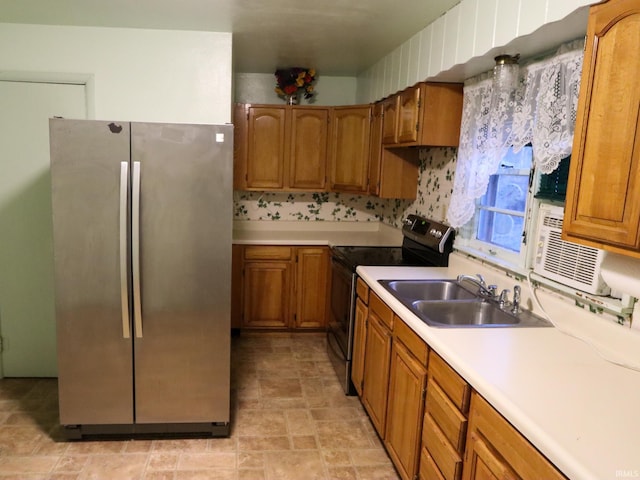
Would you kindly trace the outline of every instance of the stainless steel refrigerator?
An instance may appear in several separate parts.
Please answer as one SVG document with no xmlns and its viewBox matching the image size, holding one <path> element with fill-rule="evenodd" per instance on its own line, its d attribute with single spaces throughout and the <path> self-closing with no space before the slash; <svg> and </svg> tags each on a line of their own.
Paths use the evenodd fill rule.
<svg viewBox="0 0 640 480">
<path fill-rule="evenodd" d="M 232 126 L 141 123 L 50 119 L 50 136 L 60 420 L 69 439 L 98 434 L 198 433 L 217 436 L 228 436 L 230 415 L 230 299 L 232 223 Z"/>
</svg>

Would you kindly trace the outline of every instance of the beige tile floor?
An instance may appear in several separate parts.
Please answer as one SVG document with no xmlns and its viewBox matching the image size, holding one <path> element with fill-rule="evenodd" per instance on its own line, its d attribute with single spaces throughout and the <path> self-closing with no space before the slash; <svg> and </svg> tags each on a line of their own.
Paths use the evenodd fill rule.
<svg viewBox="0 0 640 480">
<path fill-rule="evenodd" d="M 0 379 L 0 479 L 39 480 L 139 479 L 150 480 L 218 479 L 223 480 L 321 480 L 327 479 L 394 480 L 398 477 L 358 399 L 343 394 L 326 355 L 324 337 L 316 334 L 254 334 L 234 338 L 232 344 L 232 432 L 229 439 L 169 439 L 65 442 L 61 440 L 57 412 L 57 387 L 55 379 Z"/>
</svg>

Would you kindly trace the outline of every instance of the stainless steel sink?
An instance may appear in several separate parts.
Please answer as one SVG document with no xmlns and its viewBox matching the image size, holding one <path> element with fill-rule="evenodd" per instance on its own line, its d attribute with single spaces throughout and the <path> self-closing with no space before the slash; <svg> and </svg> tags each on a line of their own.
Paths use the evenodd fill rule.
<svg viewBox="0 0 640 480">
<path fill-rule="evenodd" d="M 453 280 L 380 280 L 379 282 L 397 298 L 408 300 L 412 302 L 416 300 L 472 300 L 477 299 L 476 295 L 463 287 Z"/>
<path fill-rule="evenodd" d="M 379 283 L 429 326 L 445 328 L 460 327 L 546 327 L 553 326 L 549 322 L 525 310 L 514 313 L 508 307 L 500 308 L 497 301 L 466 289 L 454 280 L 379 280 Z"/>
<path fill-rule="evenodd" d="M 439 301 L 414 301 L 411 307 L 421 319 L 429 325 L 439 327 L 541 327 L 552 326 L 549 322 L 526 311 L 514 314 L 507 310 L 500 309 L 496 303 L 485 301 L 461 301 L 455 302 Z"/>
</svg>

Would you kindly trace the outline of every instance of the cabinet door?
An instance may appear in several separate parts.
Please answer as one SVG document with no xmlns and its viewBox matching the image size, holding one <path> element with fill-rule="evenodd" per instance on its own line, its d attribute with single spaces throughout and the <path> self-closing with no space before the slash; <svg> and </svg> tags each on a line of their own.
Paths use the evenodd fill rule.
<svg viewBox="0 0 640 480">
<path fill-rule="evenodd" d="M 398 106 L 398 110 L 397 143 L 415 142 L 418 138 L 418 130 L 420 106 L 420 99 L 421 91 L 420 86 L 415 86 L 405 90 L 399 95 Z"/>
<path fill-rule="evenodd" d="M 399 95 L 395 95 L 386 99 L 382 102 L 383 114 L 382 144 L 395 144 L 398 140 L 398 118 L 397 118 L 399 106 Z"/>
<path fill-rule="evenodd" d="M 246 179 L 246 185 L 248 189 L 281 189 L 285 187 L 284 176 L 285 172 L 284 168 L 286 155 L 285 121 L 286 109 L 282 107 L 249 107 Z"/>
<path fill-rule="evenodd" d="M 366 306 L 359 297 L 356 302 L 354 328 L 353 351 L 351 379 L 359 396 L 362 397 L 363 391 L 363 386 L 366 339 L 367 329 L 367 318 L 368 310 Z"/>
<path fill-rule="evenodd" d="M 463 468 L 463 480 L 490 479 L 496 478 L 501 480 L 506 479 L 539 480 L 537 479 L 554 480 L 566 479 L 546 458 L 482 397 L 475 392 L 472 394 L 469 421 L 469 430 Z"/>
<path fill-rule="evenodd" d="M 253 262 L 245 260 L 243 294 L 244 298 L 243 319 L 243 327 L 260 328 L 284 328 L 290 325 L 290 308 L 291 262 Z"/>
<path fill-rule="evenodd" d="M 367 193 L 369 166 L 370 125 L 371 106 L 357 106 L 355 107 L 337 107 L 332 110 L 331 157 L 331 191 L 362 193 Z"/>
<path fill-rule="evenodd" d="M 368 319 L 363 394 L 362 401 L 379 435 L 384 439 L 386 420 L 388 385 L 389 378 L 392 338 L 391 334 L 376 315 L 370 309 Z"/>
<path fill-rule="evenodd" d="M 640 116 L 640 90 L 632 79 L 640 79 L 640 4 L 635 0 L 621 0 L 596 5 L 590 9 L 577 117 L 565 210 L 564 231 L 569 240 L 585 239 L 594 242 L 596 247 L 600 243 L 635 250 L 636 256 L 640 255 L 640 131 L 638 123 Z"/>
<path fill-rule="evenodd" d="M 417 476 L 422 422 L 424 410 L 427 372 L 426 367 L 416 360 L 402 343 L 396 340 L 393 344 L 392 350 L 385 439 L 385 445 L 401 477 L 405 480 L 411 480 Z"/>
<path fill-rule="evenodd" d="M 371 195 L 378 195 L 380 191 L 380 183 L 381 165 L 383 149 L 382 145 L 383 111 L 383 106 L 380 102 L 375 104 L 372 110 L 372 116 L 370 140 L 369 171 L 368 193 Z"/>
<path fill-rule="evenodd" d="M 469 439 L 467 458 L 468 458 L 465 468 L 463 480 L 497 480 L 512 479 L 516 480 L 520 478 L 516 475 L 500 457 L 496 455 L 486 443 L 483 438 L 473 431 Z"/>
<path fill-rule="evenodd" d="M 296 287 L 296 303 L 295 328 L 322 328 L 326 326 L 326 310 L 328 294 L 329 262 L 328 247 L 315 247 L 311 248 L 297 248 L 297 263 L 295 283 Z"/>
<path fill-rule="evenodd" d="M 288 188 L 310 191 L 324 191 L 326 183 L 327 146 L 329 109 L 309 109 L 293 107 L 291 111 L 290 132 L 290 144 L 289 175 Z"/>
</svg>

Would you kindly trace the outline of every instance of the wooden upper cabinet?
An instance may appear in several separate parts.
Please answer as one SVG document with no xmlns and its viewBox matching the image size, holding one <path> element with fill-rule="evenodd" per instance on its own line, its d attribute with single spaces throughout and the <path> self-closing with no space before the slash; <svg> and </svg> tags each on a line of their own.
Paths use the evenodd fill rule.
<svg viewBox="0 0 640 480">
<path fill-rule="evenodd" d="M 327 140 L 329 113 L 329 109 L 312 109 L 295 107 L 291 110 L 290 127 L 290 146 L 288 186 L 290 189 L 310 191 L 325 191 L 327 156 Z"/>
<path fill-rule="evenodd" d="M 361 106 L 338 107 L 332 108 L 331 120 L 330 149 L 330 189 L 333 191 L 359 193 L 367 193 L 368 186 L 371 110 L 371 105 L 359 105 Z"/>
<path fill-rule="evenodd" d="M 618 0 L 595 5 L 590 8 L 585 52 L 563 226 L 564 239 L 640 258 L 640 90 L 636 87 L 640 73 L 640 0 Z"/>
<path fill-rule="evenodd" d="M 463 95 L 462 84 L 452 83 L 420 83 L 401 92 L 383 101 L 383 134 L 382 143 L 387 146 L 458 146 L 460 131 Z"/>
<path fill-rule="evenodd" d="M 382 107 L 382 114 L 383 118 L 382 129 L 382 144 L 396 144 L 398 141 L 398 121 L 399 99 L 399 95 L 394 95 L 381 101 Z"/>
<path fill-rule="evenodd" d="M 383 149 L 382 144 L 383 122 L 383 103 L 378 101 L 372 108 L 372 116 L 370 138 L 369 161 L 369 176 L 368 193 L 371 195 L 379 195 L 380 191 L 380 178 L 382 157 Z"/>
<path fill-rule="evenodd" d="M 237 104 L 234 109 L 235 140 L 234 151 L 234 188 L 242 190 L 271 190 L 288 191 L 292 190 L 313 191 L 326 191 L 327 145 L 329 113 L 329 107 L 313 107 Z"/>
<path fill-rule="evenodd" d="M 285 117 L 286 111 L 284 107 L 249 107 L 248 112 L 248 132 L 246 178 L 246 186 L 250 189 L 281 189 L 285 187 L 285 160 L 287 152 L 286 147 Z"/>
<path fill-rule="evenodd" d="M 416 85 L 405 90 L 399 94 L 397 120 L 397 143 L 417 142 L 418 138 L 419 119 L 421 96 L 421 85 Z"/>
</svg>

